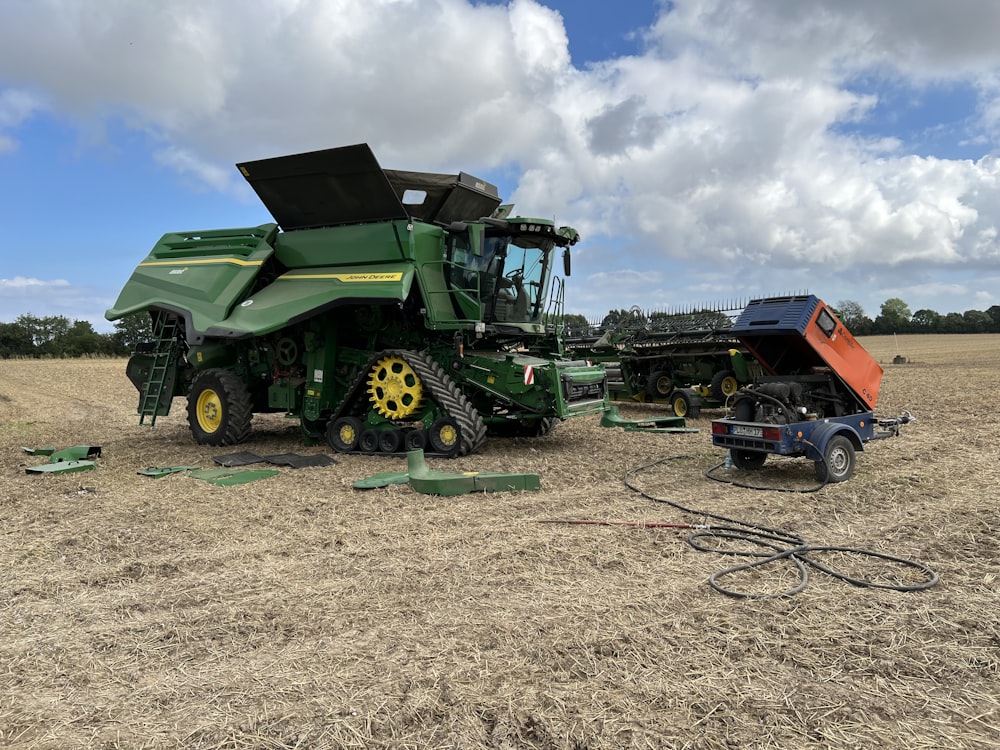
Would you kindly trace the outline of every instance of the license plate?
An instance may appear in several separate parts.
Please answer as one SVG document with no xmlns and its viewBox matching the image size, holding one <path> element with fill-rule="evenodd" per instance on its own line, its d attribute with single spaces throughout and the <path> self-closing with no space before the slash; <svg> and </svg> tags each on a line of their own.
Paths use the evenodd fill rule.
<svg viewBox="0 0 1000 750">
<path fill-rule="evenodd" d="M 763 437 L 763 428 L 754 426 L 732 425 L 729 432 L 734 435 L 753 437 Z"/>
</svg>

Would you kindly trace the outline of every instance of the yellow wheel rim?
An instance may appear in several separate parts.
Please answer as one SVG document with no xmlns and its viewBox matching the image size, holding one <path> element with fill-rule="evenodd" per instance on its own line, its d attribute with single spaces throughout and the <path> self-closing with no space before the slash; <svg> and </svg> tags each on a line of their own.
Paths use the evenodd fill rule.
<svg viewBox="0 0 1000 750">
<path fill-rule="evenodd" d="M 453 447 L 458 442 L 458 432 L 454 425 L 446 424 L 442 425 L 438 433 L 439 440 L 441 444 L 449 448 Z"/>
<path fill-rule="evenodd" d="M 353 424 L 346 422 L 341 424 L 339 430 L 339 438 L 344 445 L 353 445 L 356 441 L 358 437 L 358 433 Z"/>
<path fill-rule="evenodd" d="M 214 390 L 206 389 L 198 396 L 196 404 L 198 426 L 207 434 L 215 433 L 221 426 L 223 415 L 222 400 Z"/>
<path fill-rule="evenodd" d="M 379 413 L 388 419 L 400 419 L 410 416 L 419 408 L 422 397 L 422 384 L 411 366 L 402 357 L 390 356 L 379 361 L 372 369 L 368 383 L 370 399 Z"/>
<path fill-rule="evenodd" d="M 735 377 L 729 376 L 721 380 L 720 388 L 723 395 L 727 398 L 735 394 L 738 389 L 738 383 Z"/>
<path fill-rule="evenodd" d="M 683 398 L 679 397 L 673 401 L 672 407 L 676 416 L 683 417 L 687 415 L 687 402 Z"/>
</svg>

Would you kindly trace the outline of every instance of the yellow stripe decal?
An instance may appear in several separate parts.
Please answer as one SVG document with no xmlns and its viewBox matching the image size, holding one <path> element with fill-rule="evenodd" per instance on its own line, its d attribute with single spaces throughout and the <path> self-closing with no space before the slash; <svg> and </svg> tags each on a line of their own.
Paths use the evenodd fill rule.
<svg viewBox="0 0 1000 750">
<path fill-rule="evenodd" d="M 285 274 L 277 280 L 301 280 L 332 279 L 347 283 L 356 282 L 384 282 L 401 281 L 403 276 L 402 272 L 385 272 L 381 273 L 341 273 L 319 274 Z"/>
<path fill-rule="evenodd" d="M 193 259 L 178 258 L 173 260 L 155 261 L 140 262 L 139 267 L 168 266 L 173 266 L 175 267 L 193 265 L 230 264 L 249 267 L 252 266 L 262 266 L 263 260 L 246 260 L 238 258 Z"/>
</svg>

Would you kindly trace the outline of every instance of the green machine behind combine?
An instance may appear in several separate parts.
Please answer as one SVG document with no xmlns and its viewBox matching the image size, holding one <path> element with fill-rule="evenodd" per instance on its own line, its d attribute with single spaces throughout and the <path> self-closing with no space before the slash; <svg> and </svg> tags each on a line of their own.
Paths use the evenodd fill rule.
<svg viewBox="0 0 1000 750">
<path fill-rule="evenodd" d="M 150 425 L 169 412 L 174 397 L 186 397 L 189 427 L 197 443 L 220 446 L 240 443 L 250 435 L 253 413 L 282 412 L 297 418 L 308 441 L 327 440 L 334 450 L 393 453 L 426 448 L 431 455 L 466 455 L 479 449 L 488 434 L 537 437 L 568 417 L 602 413 L 607 405 L 604 368 L 566 357 L 560 330 L 547 321 L 562 321 L 564 282 L 552 269 L 561 248 L 564 275 L 570 275 L 569 248 L 579 239 L 575 230 L 542 219 L 510 217 L 494 186 L 464 173 L 453 175 L 383 170 L 366 144 L 237 164 L 277 223 L 245 228 L 167 233 L 137 267 L 106 316 L 110 321 L 146 311 L 152 316 L 153 340 L 140 346 L 128 362 L 127 375 L 138 390 L 140 423 Z"/>
</svg>

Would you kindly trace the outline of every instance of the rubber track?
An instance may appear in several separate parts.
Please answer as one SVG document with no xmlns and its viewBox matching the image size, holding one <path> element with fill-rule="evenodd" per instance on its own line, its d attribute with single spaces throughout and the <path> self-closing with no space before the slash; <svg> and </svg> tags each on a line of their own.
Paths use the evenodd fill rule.
<svg viewBox="0 0 1000 750">
<path fill-rule="evenodd" d="M 477 452 L 486 440 L 487 430 L 481 416 L 468 399 L 440 365 L 426 353 L 409 350 L 385 350 L 376 354 L 360 371 L 355 380 L 348 389 L 347 394 L 330 419 L 336 419 L 347 413 L 353 413 L 350 407 L 360 393 L 372 367 L 383 358 L 391 356 L 400 357 L 410 365 L 437 405 L 443 409 L 446 415 L 454 419 L 460 428 L 461 442 L 457 455 L 462 456 Z"/>
<path fill-rule="evenodd" d="M 462 456 L 476 452 L 484 444 L 487 434 L 486 427 L 481 416 L 471 403 L 440 365 L 426 353 L 407 351 L 390 351 L 385 354 L 399 356 L 406 360 L 417 374 L 424 386 L 429 389 L 434 400 L 459 426 L 461 431 L 461 445 L 457 455 Z"/>
</svg>

